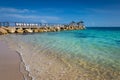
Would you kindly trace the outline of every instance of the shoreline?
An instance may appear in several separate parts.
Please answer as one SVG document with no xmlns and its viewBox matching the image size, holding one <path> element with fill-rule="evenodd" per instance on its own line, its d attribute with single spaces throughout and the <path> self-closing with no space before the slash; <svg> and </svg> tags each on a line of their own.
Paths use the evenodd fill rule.
<svg viewBox="0 0 120 80">
<path fill-rule="evenodd" d="M 33 80 L 32 79 L 29 75 L 29 73 L 26 69 L 23 61 L 22 60 L 20 53 L 19 53 L 16 51 L 10 49 L 9 47 L 4 41 L 0 40 L 0 79 L 5 80 L 27 80 L 25 79 L 29 80 Z"/>
<path fill-rule="evenodd" d="M 29 72 L 26 68 L 25 64 L 22 58 L 21 53 L 20 53 L 17 51 L 15 52 L 19 55 L 21 63 L 20 61 L 20 72 L 23 74 L 24 80 L 32 80 L 32 78 L 33 77 L 29 76 Z"/>
</svg>

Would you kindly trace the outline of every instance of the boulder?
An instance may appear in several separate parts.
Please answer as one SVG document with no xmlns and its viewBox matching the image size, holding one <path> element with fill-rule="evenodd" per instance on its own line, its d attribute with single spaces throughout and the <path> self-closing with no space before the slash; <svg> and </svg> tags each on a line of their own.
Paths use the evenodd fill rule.
<svg viewBox="0 0 120 80">
<path fill-rule="evenodd" d="M 34 31 L 31 29 L 25 29 L 25 32 L 28 33 L 32 33 Z"/>
<path fill-rule="evenodd" d="M 33 29 L 33 32 L 37 32 L 35 33 L 39 32 L 39 29 Z"/>
<path fill-rule="evenodd" d="M 6 30 L 2 28 L 0 28 L 0 35 L 4 34 L 8 34 L 7 30 Z"/>
<path fill-rule="evenodd" d="M 16 30 L 17 29 L 13 27 L 13 28 L 10 27 L 7 29 L 8 33 L 15 33 Z"/>
<path fill-rule="evenodd" d="M 60 31 L 61 30 L 60 27 L 56 27 L 56 29 L 55 27 L 56 31 Z"/>
<path fill-rule="evenodd" d="M 53 29 L 53 32 L 56 32 L 56 29 Z"/>
<path fill-rule="evenodd" d="M 0 27 L 3 29 L 8 30 L 8 27 Z"/>
<path fill-rule="evenodd" d="M 23 28 L 20 28 L 15 31 L 18 33 L 23 33 L 24 32 Z"/>
<path fill-rule="evenodd" d="M 50 32 L 55 32 L 56 30 L 56 28 L 55 27 L 51 27 L 50 30 Z"/>
<path fill-rule="evenodd" d="M 60 30 L 64 30 L 64 27 L 60 27 Z"/>
<path fill-rule="evenodd" d="M 47 32 L 46 28 L 45 30 L 44 28 L 43 32 Z"/>
<path fill-rule="evenodd" d="M 38 29 L 38 32 L 43 32 L 43 29 L 39 28 L 41 29 Z"/>
<path fill-rule="evenodd" d="M 44 30 L 47 30 L 47 32 L 50 32 L 50 27 L 48 27 Z"/>
</svg>

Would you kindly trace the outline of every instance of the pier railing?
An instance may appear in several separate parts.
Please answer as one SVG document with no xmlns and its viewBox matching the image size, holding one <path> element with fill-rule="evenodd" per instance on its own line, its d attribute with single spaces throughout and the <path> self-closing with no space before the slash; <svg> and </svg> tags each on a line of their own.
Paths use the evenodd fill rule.
<svg viewBox="0 0 120 80">
<path fill-rule="evenodd" d="M 64 27 L 65 24 L 51 23 L 39 23 L 25 22 L 0 22 L 0 27 L 23 27 L 27 28 L 36 27 L 54 27 L 58 26 L 59 27 Z"/>
<path fill-rule="evenodd" d="M 66 24 L 58 24 L 48 23 L 50 24 L 46 23 L 32 23 L 18 22 L 0 22 L 0 35 L 11 33 L 9 34 L 17 33 L 21 33 L 19 34 L 24 33 L 30 33 L 45 32 L 54 32 L 58 31 L 71 30 L 80 30 L 85 29 L 85 26 L 84 25 L 74 24 L 68 24 L 70 25 Z"/>
</svg>

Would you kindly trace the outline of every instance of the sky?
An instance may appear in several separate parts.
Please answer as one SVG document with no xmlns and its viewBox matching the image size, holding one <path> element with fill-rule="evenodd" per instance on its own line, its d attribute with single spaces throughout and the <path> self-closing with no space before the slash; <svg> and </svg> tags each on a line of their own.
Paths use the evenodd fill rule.
<svg viewBox="0 0 120 80">
<path fill-rule="evenodd" d="M 100 26 L 100 27 L 104 26 L 108 27 L 115 26 L 120 26 L 120 0 L 0 0 L 0 22 L 6 21 L 11 22 L 34 22 L 51 23 L 69 23 L 72 21 L 73 21 L 77 22 L 82 20 L 86 26 L 96 26 L 94 27 Z"/>
</svg>

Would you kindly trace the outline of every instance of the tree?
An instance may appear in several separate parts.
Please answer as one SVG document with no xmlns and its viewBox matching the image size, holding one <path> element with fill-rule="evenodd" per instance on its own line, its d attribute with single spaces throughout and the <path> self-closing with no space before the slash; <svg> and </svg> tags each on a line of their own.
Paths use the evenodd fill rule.
<svg viewBox="0 0 120 80">
<path fill-rule="evenodd" d="M 76 23 L 78 24 L 76 25 L 80 26 L 84 26 L 83 22 L 84 23 L 83 21 L 80 21 Z"/>
<path fill-rule="evenodd" d="M 69 24 L 69 26 L 73 26 L 77 23 L 74 21 L 73 21 Z"/>
</svg>

